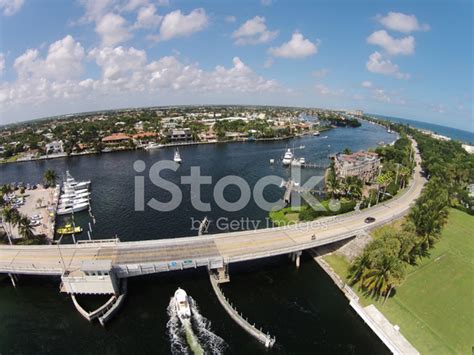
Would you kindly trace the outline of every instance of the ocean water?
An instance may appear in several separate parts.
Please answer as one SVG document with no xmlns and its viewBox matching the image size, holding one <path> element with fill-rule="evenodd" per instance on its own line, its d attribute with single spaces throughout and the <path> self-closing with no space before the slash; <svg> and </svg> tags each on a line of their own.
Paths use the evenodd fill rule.
<svg viewBox="0 0 474 355">
<path fill-rule="evenodd" d="M 415 128 L 426 129 L 438 134 L 440 134 L 465 143 L 469 143 L 474 144 L 474 132 L 462 130 L 445 126 L 424 122 L 418 121 L 402 118 L 380 115 L 374 114 L 368 114 L 381 119 L 409 125 Z M 471 129 L 474 129 L 474 120 L 471 124 Z"/>
</svg>

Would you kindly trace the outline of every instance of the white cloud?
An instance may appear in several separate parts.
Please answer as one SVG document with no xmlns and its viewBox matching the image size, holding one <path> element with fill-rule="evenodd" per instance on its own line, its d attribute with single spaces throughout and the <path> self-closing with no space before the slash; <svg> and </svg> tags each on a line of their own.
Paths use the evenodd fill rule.
<svg viewBox="0 0 474 355">
<path fill-rule="evenodd" d="M 368 80 L 364 81 L 361 84 L 362 87 L 367 88 L 371 88 L 373 85 L 371 81 L 366 81 Z"/>
<path fill-rule="evenodd" d="M 11 16 L 18 12 L 22 7 L 24 4 L 24 0 L 0 0 L 0 9 L 3 13 L 3 15 L 7 16 Z"/>
<path fill-rule="evenodd" d="M 322 84 L 316 84 L 315 87 L 316 91 L 319 95 L 328 96 L 339 96 L 343 94 L 344 92 L 344 90 L 343 89 L 339 89 L 335 90 L 336 89 L 331 89 L 328 87 Z"/>
<path fill-rule="evenodd" d="M 415 47 L 415 37 L 411 36 L 404 37 L 400 39 L 396 39 L 392 37 L 384 30 L 381 30 L 374 32 L 366 39 L 369 44 L 377 45 L 385 49 L 389 54 L 394 55 L 409 55 L 414 53 Z"/>
<path fill-rule="evenodd" d="M 208 17 L 204 9 L 200 8 L 192 11 L 187 15 L 185 15 L 179 10 L 174 11 L 166 15 L 161 23 L 159 35 L 149 36 L 150 39 L 160 41 L 164 41 L 172 39 L 172 38 L 188 36 L 196 32 L 203 30 L 208 25 Z"/>
<path fill-rule="evenodd" d="M 5 58 L 3 53 L 0 53 L 0 76 L 4 74 L 3 73 L 5 69 Z"/>
<path fill-rule="evenodd" d="M 97 21 L 105 15 L 115 4 L 115 0 L 80 0 L 80 4 L 85 8 L 85 14 L 79 19 L 79 23 L 83 24 L 92 22 Z"/>
<path fill-rule="evenodd" d="M 108 47 L 99 49 L 95 48 L 89 52 L 88 57 L 95 59 L 97 64 L 102 69 L 102 78 L 106 81 L 110 81 L 126 79 L 128 75 L 141 70 L 147 61 L 147 57 L 145 51 L 136 49 L 132 47 L 126 49 L 120 46 L 115 48 Z"/>
<path fill-rule="evenodd" d="M 415 31 L 428 31 L 431 27 L 427 24 L 420 24 L 417 19 L 415 15 L 409 15 L 397 12 L 390 12 L 385 16 L 379 15 L 376 17 L 377 21 L 387 28 L 391 30 L 397 31 L 405 33 L 409 33 Z"/>
<path fill-rule="evenodd" d="M 148 29 L 157 28 L 162 20 L 162 16 L 161 16 L 156 13 L 156 7 L 151 4 L 140 8 L 137 15 L 137 19 L 133 27 L 134 29 L 143 28 Z"/>
<path fill-rule="evenodd" d="M 79 77 L 83 71 L 82 61 L 84 57 L 84 50 L 81 44 L 75 41 L 73 37 L 69 35 L 55 42 L 50 45 L 46 59 L 39 58 L 39 52 L 35 49 L 30 49 L 16 59 L 14 63 L 14 67 L 18 74 L 19 78 L 27 80 L 30 78 L 42 78 L 56 80 L 65 80 Z"/>
<path fill-rule="evenodd" d="M 121 16 L 113 13 L 107 13 L 97 22 L 95 30 L 101 38 L 103 46 L 113 46 L 128 40 L 132 37 L 127 27 L 127 23 L 125 19 Z"/>
<path fill-rule="evenodd" d="M 226 21 L 224 22 L 231 23 L 235 23 L 236 21 L 236 17 L 234 16 L 229 15 L 231 16 L 226 16 L 224 20 Z"/>
<path fill-rule="evenodd" d="M 318 78 L 322 78 L 326 77 L 329 72 L 329 70 L 325 68 L 321 68 L 323 69 L 316 70 L 311 73 L 313 77 Z"/>
<path fill-rule="evenodd" d="M 268 42 L 272 40 L 278 35 L 278 31 L 269 31 L 266 26 L 264 17 L 256 16 L 253 18 L 248 20 L 239 27 L 232 35 L 235 40 L 235 44 L 240 45 L 253 45 Z"/>
<path fill-rule="evenodd" d="M 281 57 L 294 59 L 298 59 L 303 58 L 316 54 L 318 50 L 319 40 L 317 40 L 316 45 L 309 40 L 304 38 L 302 34 L 298 32 L 294 32 L 292 36 L 291 40 L 282 44 L 281 46 L 277 47 L 273 47 L 269 49 L 269 53 L 277 57 Z"/>
<path fill-rule="evenodd" d="M 97 78 L 83 76 L 83 63 L 85 56 L 83 47 L 69 35 L 49 46 L 48 54 L 43 58 L 38 49 L 30 49 L 16 59 L 14 67 L 18 75 L 15 81 L 0 83 L 0 111 L 9 113 L 9 118 L 20 112 L 34 113 L 35 117 L 45 114 L 56 114 L 70 107 L 79 107 L 75 104 L 81 101 L 81 105 L 92 102 L 98 103 L 97 98 L 101 98 L 99 104 L 103 106 L 105 102 L 135 103 L 130 97 L 151 98 L 155 99 L 159 96 L 188 98 L 199 96 L 214 99 L 218 97 L 234 97 L 236 93 L 253 97 L 270 93 L 286 91 L 277 81 L 264 78 L 257 74 L 238 57 L 233 57 L 233 65 L 229 67 L 218 66 L 211 70 L 204 70 L 197 64 L 186 64 L 174 56 L 170 56 L 149 60 L 145 51 L 130 47 L 99 47 L 92 49 L 86 57 L 94 61 L 102 71 Z M 24 107 L 35 107 L 31 111 Z"/>
<path fill-rule="evenodd" d="M 369 60 L 366 64 L 367 69 L 371 72 L 386 75 L 393 76 L 399 79 L 409 79 L 409 74 L 405 73 L 401 73 L 398 66 L 390 61 L 390 59 L 384 59 L 380 53 L 376 51 L 369 56 Z"/>
</svg>

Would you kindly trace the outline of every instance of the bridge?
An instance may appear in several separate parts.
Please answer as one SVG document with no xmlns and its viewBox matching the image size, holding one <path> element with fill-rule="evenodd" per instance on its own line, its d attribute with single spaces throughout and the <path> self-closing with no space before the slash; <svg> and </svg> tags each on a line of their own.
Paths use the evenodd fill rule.
<svg viewBox="0 0 474 355">
<path fill-rule="evenodd" d="M 419 154 L 416 150 L 415 158 L 417 162 L 409 188 L 400 195 L 386 202 L 364 210 L 335 217 L 330 217 L 311 222 L 297 224 L 290 226 L 189 237 L 127 242 L 112 240 L 96 241 L 92 243 L 80 243 L 72 245 L 14 246 L 4 245 L 0 247 L 0 273 L 43 275 L 62 275 L 66 272 L 74 272 L 80 270 L 86 262 L 91 270 L 95 263 L 104 269 L 104 263 L 109 263 L 112 271 L 119 278 L 205 266 L 211 269 L 218 269 L 233 263 L 298 252 L 349 238 L 365 230 L 387 223 L 404 215 L 421 192 L 425 179 L 421 174 Z M 377 220 L 369 225 L 363 220 L 370 216 Z"/>
</svg>

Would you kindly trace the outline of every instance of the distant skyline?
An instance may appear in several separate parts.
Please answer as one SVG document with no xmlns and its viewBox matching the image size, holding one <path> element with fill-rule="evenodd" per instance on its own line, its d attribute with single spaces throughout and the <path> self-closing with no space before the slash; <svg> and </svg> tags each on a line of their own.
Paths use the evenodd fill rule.
<svg viewBox="0 0 474 355">
<path fill-rule="evenodd" d="M 224 1 L 126 0 L 86 0 L 68 1 L 46 0 L 0 0 L 0 125 L 49 116 L 88 111 L 139 106 L 203 104 L 245 104 L 299 106 L 339 109 L 362 109 L 367 112 L 399 117 L 474 131 L 472 79 L 473 5 L 471 1 L 295 1 L 271 0 L 232 2 Z"/>
</svg>

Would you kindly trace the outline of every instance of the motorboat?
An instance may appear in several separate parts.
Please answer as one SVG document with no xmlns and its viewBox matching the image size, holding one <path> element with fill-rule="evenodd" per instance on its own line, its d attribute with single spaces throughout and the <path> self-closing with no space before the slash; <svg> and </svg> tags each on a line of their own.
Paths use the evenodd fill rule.
<svg viewBox="0 0 474 355">
<path fill-rule="evenodd" d="M 178 288 L 175 293 L 174 296 L 176 311 L 177 314 L 179 319 L 183 323 L 187 321 L 191 318 L 191 310 L 187 293 L 182 289 Z"/>
<path fill-rule="evenodd" d="M 66 235 L 81 233 L 83 229 L 79 226 L 74 226 L 71 224 L 67 224 L 65 225 L 60 227 L 55 231 L 59 234 Z"/>
<path fill-rule="evenodd" d="M 76 205 L 84 203 L 88 203 L 89 205 L 89 199 L 87 198 L 83 198 L 77 199 L 79 198 L 74 198 L 72 199 L 64 199 L 59 201 L 59 205 L 58 208 L 61 208 Z"/>
<path fill-rule="evenodd" d="M 72 176 L 67 169 L 66 174 L 66 178 L 64 184 L 64 185 L 69 187 L 75 189 L 75 190 L 88 189 L 91 182 L 90 180 L 88 181 L 77 182 Z"/>
<path fill-rule="evenodd" d="M 282 161 L 283 165 L 287 165 L 286 166 L 290 165 L 293 159 L 293 152 L 292 154 L 291 149 L 288 149 L 285 153 Z"/>
<path fill-rule="evenodd" d="M 179 164 L 182 163 L 182 159 L 181 157 L 178 149 L 176 149 L 173 160 L 175 160 L 173 161 Z"/>
<path fill-rule="evenodd" d="M 69 192 L 64 193 L 61 195 L 61 199 L 81 198 L 86 198 L 90 196 L 90 194 L 88 191 L 80 192 L 76 193 L 72 191 L 67 191 Z"/>
<path fill-rule="evenodd" d="M 144 149 L 146 150 L 150 150 L 157 149 L 164 147 L 164 145 L 159 143 L 153 142 L 149 142 L 145 147 Z"/>
<path fill-rule="evenodd" d="M 305 162 L 305 159 L 306 158 L 302 157 L 299 159 L 299 163 L 302 165 L 303 165 L 307 162 Z"/>
<path fill-rule="evenodd" d="M 320 132 L 319 131 L 315 131 L 314 133 L 313 131 L 313 136 L 319 136 L 320 134 Z"/>
<path fill-rule="evenodd" d="M 57 215 L 63 215 L 70 214 L 86 210 L 89 208 L 89 204 L 87 201 L 86 203 L 76 204 L 66 207 L 62 207 L 58 208 L 57 212 Z"/>
</svg>

